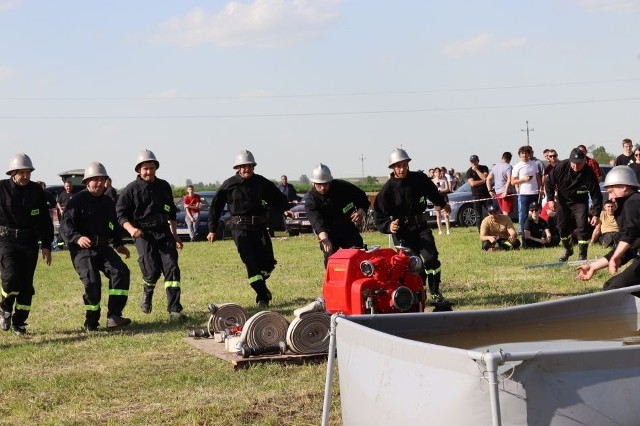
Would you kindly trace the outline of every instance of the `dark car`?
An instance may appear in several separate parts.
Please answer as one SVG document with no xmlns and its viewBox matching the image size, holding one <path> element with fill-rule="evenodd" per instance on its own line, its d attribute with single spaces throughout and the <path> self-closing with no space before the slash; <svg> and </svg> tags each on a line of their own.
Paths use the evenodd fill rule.
<svg viewBox="0 0 640 426">
<path fill-rule="evenodd" d="M 285 223 L 286 231 L 289 236 L 296 236 L 302 233 L 309 233 L 313 231 L 310 222 L 307 218 L 305 207 L 305 203 L 308 197 L 309 193 L 307 193 L 302 196 L 301 201 L 294 205 L 290 210 L 293 214 L 293 218 L 287 217 Z"/>
<path fill-rule="evenodd" d="M 196 191 L 195 193 L 201 196 L 201 201 L 200 212 L 198 222 L 196 229 L 196 236 L 195 240 L 205 240 L 208 233 L 208 225 L 209 209 L 216 192 L 214 191 Z M 184 198 L 180 198 L 176 203 L 177 213 L 176 217 L 177 229 L 177 234 L 181 240 L 189 240 L 190 237 L 185 220 L 184 202 Z M 217 239 L 231 238 L 230 215 L 226 207 L 220 219 L 216 235 Z"/>
</svg>

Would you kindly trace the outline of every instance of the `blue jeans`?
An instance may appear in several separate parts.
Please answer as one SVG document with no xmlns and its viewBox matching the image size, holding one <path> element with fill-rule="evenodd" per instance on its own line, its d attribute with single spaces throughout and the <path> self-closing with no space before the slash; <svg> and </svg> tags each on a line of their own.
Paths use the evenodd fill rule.
<svg viewBox="0 0 640 426">
<path fill-rule="evenodd" d="M 528 217 L 529 207 L 530 203 L 534 201 L 538 202 L 538 194 L 530 194 L 524 195 L 520 194 L 522 195 L 518 195 L 518 210 L 519 232 L 523 236 L 524 226 L 526 221 Z"/>
<path fill-rule="evenodd" d="M 188 215 L 185 214 L 185 221 L 190 237 L 192 240 L 196 237 L 197 233 L 197 229 L 199 216 L 199 213 L 192 213 L 192 214 L 194 221 L 191 221 L 188 216 Z"/>
</svg>

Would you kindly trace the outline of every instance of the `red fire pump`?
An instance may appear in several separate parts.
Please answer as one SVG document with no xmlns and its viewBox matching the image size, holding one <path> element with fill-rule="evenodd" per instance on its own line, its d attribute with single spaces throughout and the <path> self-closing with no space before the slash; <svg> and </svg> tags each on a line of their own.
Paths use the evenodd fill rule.
<svg viewBox="0 0 640 426">
<path fill-rule="evenodd" d="M 425 291 L 422 280 L 416 272 L 423 266 L 419 256 L 411 256 L 402 248 L 395 249 L 374 247 L 368 250 L 362 249 L 340 249 L 328 259 L 323 290 L 323 295 L 327 311 L 333 313 L 340 312 L 348 315 L 411 312 L 422 312 L 425 305 Z"/>
</svg>

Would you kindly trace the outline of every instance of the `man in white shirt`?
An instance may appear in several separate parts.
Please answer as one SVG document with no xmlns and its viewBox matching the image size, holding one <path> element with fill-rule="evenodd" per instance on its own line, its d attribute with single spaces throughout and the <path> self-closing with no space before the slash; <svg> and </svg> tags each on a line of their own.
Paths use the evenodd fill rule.
<svg viewBox="0 0 640 426">
<path fill-rule="evenodd" d="M 526 220 L 528 216 L 528 206 L 534 201 L 538 202 L 539 192 L 541 185 L 541 175 L 536 161 L 532 160 L 533 154 L 533 149 L 529 146 L 522 146 L 518 151 L 520 161 L 513 167 L 511 183 L 516 186 L 518 194 L 518 217 L 520 234 L 522 234 Z"/>
</svg>

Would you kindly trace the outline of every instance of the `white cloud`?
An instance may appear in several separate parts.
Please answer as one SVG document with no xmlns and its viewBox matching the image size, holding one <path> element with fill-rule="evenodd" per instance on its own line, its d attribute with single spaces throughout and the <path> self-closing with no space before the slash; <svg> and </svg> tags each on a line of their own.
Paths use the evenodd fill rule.
<svg viewBox="0 0 640 426">
<path fill-rule="evenodd" d="M 496 39 L 496 37 L 490 34 L 482 34 L 475 37 L 465 40 L 451 43 L 445 46 L 443 51 L 446 56 L 459 57 L 477 54 L 492 53 L 508 50 L 517 49 L 526 46 L 527 40 L 524 38 Z"/>
<path fill-rule="evenodd" d="M 0 12 L 4 11 L 5 10 L 13 9 L 19 7 L 23 1 L 24 0 L 0 0 Z"/>
<path fill-rule="evenodd" d="M 6 66 L 0 66 L 0 81 L 9 79 L 11 77 L 14 75 L 14 71 L 10 68 Z"/>
<path fill-rule="evenodd" d="M 626 14 L 631 14 L 640 12 L 640 0 L 577 0 L 585 11 L 595 13 L 606 13 L 610 12 Z"/>
<path fill-rule="evenodd" d="M 273 47 L 286 46 L 317 35 L 323 31 L 337 19 L 337 6 L 343 0 L 255 0 L 250 3 L 242 3 L 238 1 L 230 1 L 221 12 L 210 14 L 200 8 L 195 9 L 183 16 L 175 17 L 161 24 L 159 32 L 151 37 L 152 41 L 172 44 L 183 47 L 189 47 L 205 44 L 213 44 L 219 47 Z"/>
</svg>

